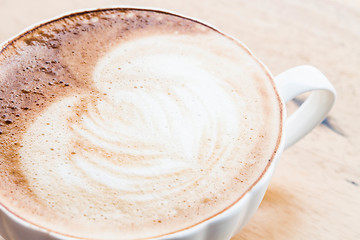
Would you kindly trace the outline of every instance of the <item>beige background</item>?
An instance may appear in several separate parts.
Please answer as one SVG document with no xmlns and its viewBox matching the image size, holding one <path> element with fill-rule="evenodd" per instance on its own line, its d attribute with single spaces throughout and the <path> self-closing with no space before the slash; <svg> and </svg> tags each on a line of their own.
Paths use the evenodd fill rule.
<svg viewBox="0 0 360 240">
<path fill-rule="evenodd" d="M 264 200 L 255 216 L 242 232 L 235 236 L 232 240 L 257 239 L 277 240 L 294 239 L 360 239 L 360 112 L 359 108 L 360 92 L 360 2 L 356 0 L 304 0 L 300 1 L 282 0 L 241 0 L 210 0 L 206 1 L 184 0 L 163 1 L 81 0 L 0 0 L 0 42 L 4 41 L 31 24 L 80 8 L 89 8 L 119 4 L 165 8 L 206 21 L 241 40 L 270 68 L 275 75 L 293 66 L 304 64 L 314 65 L 324 72 L 337 89 L 338 98 L 328 120 L 331 127 L 324 125 L 318 127 L 300 142 L 284 153 Z M 289 108 L 294 109 L 296 104 L 290 103 Z"/>
</svg>

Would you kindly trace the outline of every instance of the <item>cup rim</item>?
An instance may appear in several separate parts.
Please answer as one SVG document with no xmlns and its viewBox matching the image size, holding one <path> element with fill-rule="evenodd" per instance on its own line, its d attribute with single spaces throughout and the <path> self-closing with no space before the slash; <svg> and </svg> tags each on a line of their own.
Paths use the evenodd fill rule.
<svg viewBox="0 0 360 240">
<path fill-rule="evenodd" d="M 243 42 L 232 36 L 223 32 L 214 26 L 202 20 L 175 12 L 171 10 L 161 8 L 149 7 L 142 7 L 127 5 L 112 5 L 96 8 L 86 8 L 69 11 L 54 17 L 43 20 L 29 26 L 19 33 L 9 38 L 0 44 L 0 55 L 4 54 L 7 48 L 20 39 L 30 33 L 42 27 L 60 20 L 89 13 L 107 11 L 127 10 L 131 11 L 133 10 L 154 12 L 171 15 L 175 17 L 179 17 L 202 25 L 233 41 L 245 50 L 246 53 L 256 61 L 266 74 L 272 85 L 278 99 L 280 115 L 278 138 L 272 155 L 264 169 L 257 179 L 231 204 L 222 210 L 211 216 L 185 228 L 179 229 L 172 232 L 150 237 L 142 238 L 139 240 L 148 240 L 181 235 L 185 234 L 193 229 L 196 229 L 203 226 L 207 223 L 215 221 L 237 205 L 254 189 L 269 171 L 269 168 L 274 165 L 276 161 L 282 153 L 284 146 L 284 125 L 286 113 L 285 104 L 275 83 L 274 77 L 266 65 L 253 54 L 253 53 Z M 92 240 L 89 238 L 74 236 L 52 230 L 37 224 L 20 216 L 18 213 L 13 212 L 0 201 L 0 210 L 3 212 L 14 221 L 20 223 L 23 227 L 27 227 L 37 231 L 45 232 L 54 237 L 60 238 L 65 238 L 69 240 Z"/>
</svg>

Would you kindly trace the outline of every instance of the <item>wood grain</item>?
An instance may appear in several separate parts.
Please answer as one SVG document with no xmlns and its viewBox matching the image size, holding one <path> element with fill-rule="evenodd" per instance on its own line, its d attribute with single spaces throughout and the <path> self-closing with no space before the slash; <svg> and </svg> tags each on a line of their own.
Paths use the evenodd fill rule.
<svg viewBox="0 0 360 240">
<path fill-rule="evenodd" d="M 206 21 L 227 33 L 243 41 L 271 70 L 275 75 L 293 66 L 307 64 L 316 66 L 325 74 L 334 85 L 338 94 L 337 101 L 326 122 L 284 153 L 264 200 L 251 222 L 231 240 L 260 239 L 274 240 L 291 239 L 349 239 L 353 240 L 360 239 L 360 126 L 360 111 L 358 106 L 360 91 L 360 1 L 322 0 L 315 1 L 307 0 L 300 1 L 282 0 L 267 1 L 263 0 L 246 1 L 216 0 L 199 1 L 185 0 L 161 1 L 132 0 L 131 5 L 164 8 Z M 129 1 L 115 0 L 64 0 L 58 1 L 38 0 L 26 1 L 0 0 L 0 43 L 31 24 L 75 9 L 105 6 L 117 4 L 129 4 Z M 288 108 L 296 109 L 296 103 L 290 103 Z"/>
</svg>

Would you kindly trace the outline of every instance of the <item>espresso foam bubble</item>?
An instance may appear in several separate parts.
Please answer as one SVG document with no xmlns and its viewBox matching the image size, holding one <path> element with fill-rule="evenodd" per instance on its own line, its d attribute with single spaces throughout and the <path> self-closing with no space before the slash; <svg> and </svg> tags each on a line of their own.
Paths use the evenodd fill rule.
<svg viewBox="0 0 360 240">
<path fill-rule="evenodd" d="M 235 202 L 262 173 L 272 155 L 278 140 L 280 112 L 278 100 L 271 81 L 258 63 L 237 43 L 218 33 L 198 25 L 192 21 L 165 14 L 136 11 L 124 12 L 128 19 L 140 15 L 163 22 L 164 18 L 172 19 L 170 27 L 165 22 L 150 24 L 148 28 L 133 29 L 123 40 L 114 39 L 104 46 L 105 54 L 95 54 L 89 64 L 80 65 L 77 75 L 74 64 L 77 54 L 86 57 L 89 52 L 70 54 L 67 46 L 57 52 L 61 66 L 71 73 L 71 78 L 78 81 L 62 87 L 62 92 L 33 114 L 30 122 L 17 131 L 20 147 L 16 148 L 17 173 L 23 181 L 12 195 L 1 193 L 7 199 L 19 198 L 16 204 L 7 203 L 12 211 L 41 226 L 68 235 L 96 239 L 136 239 L 162 235 L 192 226 L 216 214 Z M 104 18 L 100 13 L 94 21 L 87 19 L 85 24 L 100 24 L 97 30 L 98 39 L 109 34 L 101 34 L 110 18 Z M 171 24 L 180 21 L 190 30 L 179 29 Z M 9 166 L 3 160 L 2 176 Z M 11 178 L 7 178 L 11 186 Z"/>
</svg>

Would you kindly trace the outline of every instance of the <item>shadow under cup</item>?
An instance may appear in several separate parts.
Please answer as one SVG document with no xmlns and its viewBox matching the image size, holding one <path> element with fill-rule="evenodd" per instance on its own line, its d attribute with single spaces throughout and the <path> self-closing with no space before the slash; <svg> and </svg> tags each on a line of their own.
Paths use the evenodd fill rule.
<svg viewBox="0 0 360 240">
<path fill-rule="evenodd" d="M 34 26 L 4 44 L 0 51 L 1 124 L 0 185 L 0 232 L 7 240 L 98 239 L 155 239 L 220 240 L 229 239 L 246 224 L 261 202 L 283 148 L 292 145 L 321 121 L 330 109 L 335 99 L 335 90 L 319 71 L 309 66 L 295 68 L 283 73 L 274 81 L 270 72 L 242 43 L 197 20 L 160 10 L 125 8 L 108 8 L 72 13 Z M 286 121 L 284 104 L 301 93 L 315 90 L 295 114 Z"/>
</svg>

